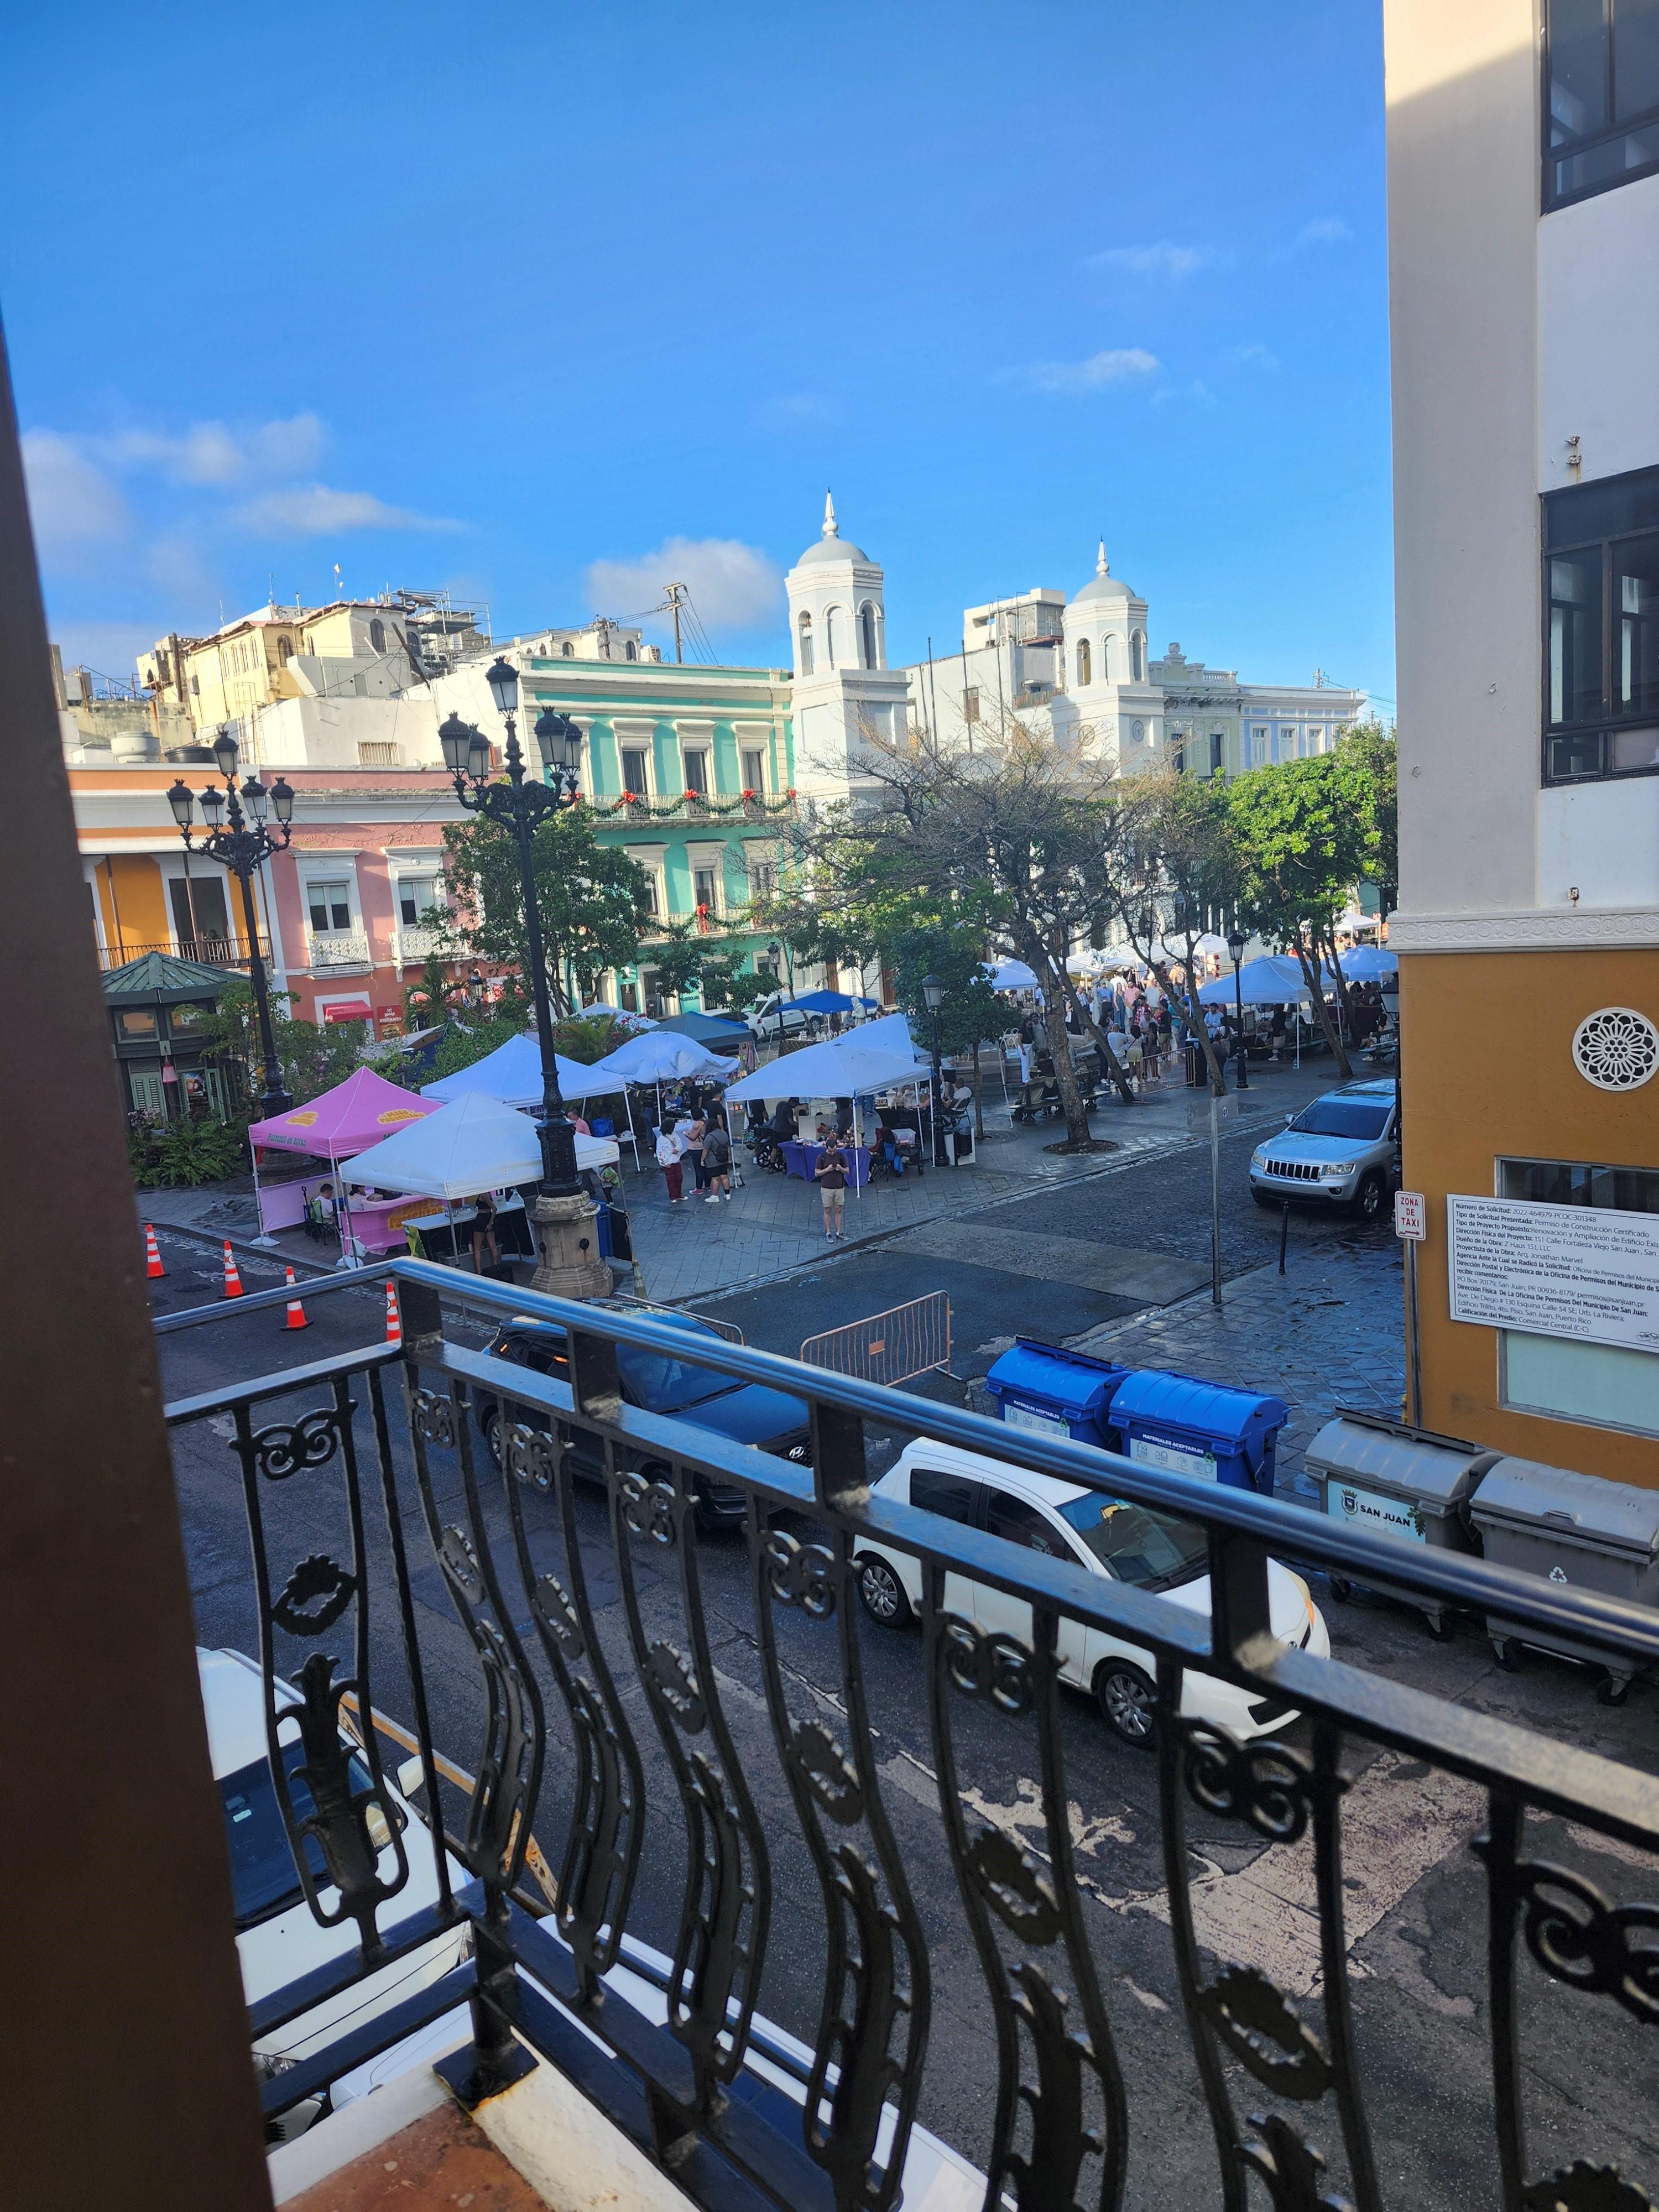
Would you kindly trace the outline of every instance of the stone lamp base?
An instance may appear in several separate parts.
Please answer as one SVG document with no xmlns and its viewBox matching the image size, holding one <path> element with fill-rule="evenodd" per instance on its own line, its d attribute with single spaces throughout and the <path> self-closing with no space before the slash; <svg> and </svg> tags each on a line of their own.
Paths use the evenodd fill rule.
<svg viewBox="0 0 1659 2212">
<path fill-rule="evenodd" d="M 613 1284 L 610 1267 L 599 1251 L 598 1206 L 583 1193 L 564 1197 L 538 1196 L 532 1211 L 540 1243 L 541 1261 L 532 1278 L 532 1287 L 540 1293 L 572 1298 L 593 1299 L 611 1296 Z"/>
</svg>

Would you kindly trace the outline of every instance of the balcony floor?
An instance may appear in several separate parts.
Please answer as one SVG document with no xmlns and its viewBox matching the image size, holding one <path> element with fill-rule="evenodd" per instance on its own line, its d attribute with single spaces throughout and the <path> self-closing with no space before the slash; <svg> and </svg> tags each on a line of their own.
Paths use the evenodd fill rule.
<svg viewBox="0 0 1659 2212">
<path fill-rule="evenodd" d="M 469 2117 L 447 2104 L 426 2114 L 288 2203 L 283 2212 L 423 2212 L 423 2208 L 471 2207 L 471 2212 L 546 2212 L 546 2200 L 517 2173 Z"/>
</svg>

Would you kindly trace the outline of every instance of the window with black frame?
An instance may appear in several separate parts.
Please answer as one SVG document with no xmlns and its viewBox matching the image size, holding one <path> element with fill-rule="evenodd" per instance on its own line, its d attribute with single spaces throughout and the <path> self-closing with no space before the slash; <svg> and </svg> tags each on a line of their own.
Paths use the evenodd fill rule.
<svg viewBox="0 0 1659 2212">
<path fill-rule="evenodd" d="M 1542 500 L 1544 557 L 1544 780 L 1548 784 L 1659 773 L 1659 471 L 1648 469 L 1547 495 Z"/>
<path fill-rule="evenodd" d="M 1659 0 L 1547 0 L 1543 204 L 1546 210 L 1611 189 L 1659 170 Z"/>
</svg>

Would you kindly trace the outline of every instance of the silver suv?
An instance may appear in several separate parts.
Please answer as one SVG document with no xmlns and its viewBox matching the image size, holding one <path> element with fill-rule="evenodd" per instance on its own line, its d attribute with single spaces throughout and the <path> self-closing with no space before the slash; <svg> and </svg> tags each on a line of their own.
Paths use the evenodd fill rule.
<svg viewBox="0 0 1659 2212">
<path fill-rule="evenodd" d="M 1364 1083 L 1323 1095 L 1288 1120 L 1282 1133 L 1264 1141 L 1251 1155 L 1249 1174 L 1253 1198 L 1264 1207 L 1297 1199 L 1348 1207 L 1362 1220 L 1375 1220 L 1382 1215 L 1398 1182 L 1396 1090 L 1392 1079 Z"/>
</svg>

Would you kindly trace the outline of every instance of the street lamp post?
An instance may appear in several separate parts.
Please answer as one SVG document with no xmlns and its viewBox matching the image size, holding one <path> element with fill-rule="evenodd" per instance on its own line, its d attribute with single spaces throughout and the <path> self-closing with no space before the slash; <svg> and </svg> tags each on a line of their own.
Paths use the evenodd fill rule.
<svg viewBox="0 0 1659 2212">
<path fill-rule="evenodd" d="M 542 1261 L 535 1277 L 536 1289 L 578 1296 L 608 1295 L 611 1279 L 590 1230 L 598 1211 L 582 1191 L 577 1175 L 574 1130 L 567 1118 L 559 1081 L 534 868 L 533 836 L 539 822 L 574 805 L 578 800 L 582 738 L 574 724 L 550 708 L 533 725 L 546 781 L 530 781 L 516 729 L 519 682 L 516 669 L 499 657 L 486 672 L 492 697 L 506 724 L 505 782 L 489 782 L 490 747 L 479 730 L 451 713 L 437 733 L 461 805 L 512 832 L 519 864 L 528 960 L 543 1077 L 542 1181 L 534 1218 L 544 1231 Z"/>
<path fill-rule="evenodd" d="M 200 803 L 205 828 L 200 851 L 225 866 L 239 880 L 249 950 L 250 976 L 258 1023 L 264 1081 L 259 1118 L 266 1119 L 291 1111 L 295 1101 L 283 1085 L 273 1033 L 266 971 L 261 951 L 251 879 L 264 860 L 289 846 L 295 793 L 281 776 L 268 788 L 252 774 L 238 790 L 234 781 L 240 750 L 228 729 L 222 729 L 213 746 L 215 763 L 227 787 L 223 794 L 210 784 L 195 800 L 182 778 L 177 778 L 166 794 L 187 853 L 198 849 L 193 844 L 193 805 Z"/>
<path fill-rule="evenodd" d="M 942 1096 L 942 1073 L 939 1039 L 939 1014 L 947 989 L 942 980 L 930 973 L 921 981 L 922 996 L 930 1018 L 933 1085 L 933 1155 L 935 1165 L 948 1165 L 939 1110 Z"/>
<path fill-rule="evenodd" d="M 1249 1088 L 1248 1061 L 1243 1024 L 1241 963 L 1247 940 L 1243 931 L 1236 924 L 1228 933 L 1226 941 L 1235 969 L 1237 1058 L 1236 1090 L 1240 1091 Z"/>
</svg>

